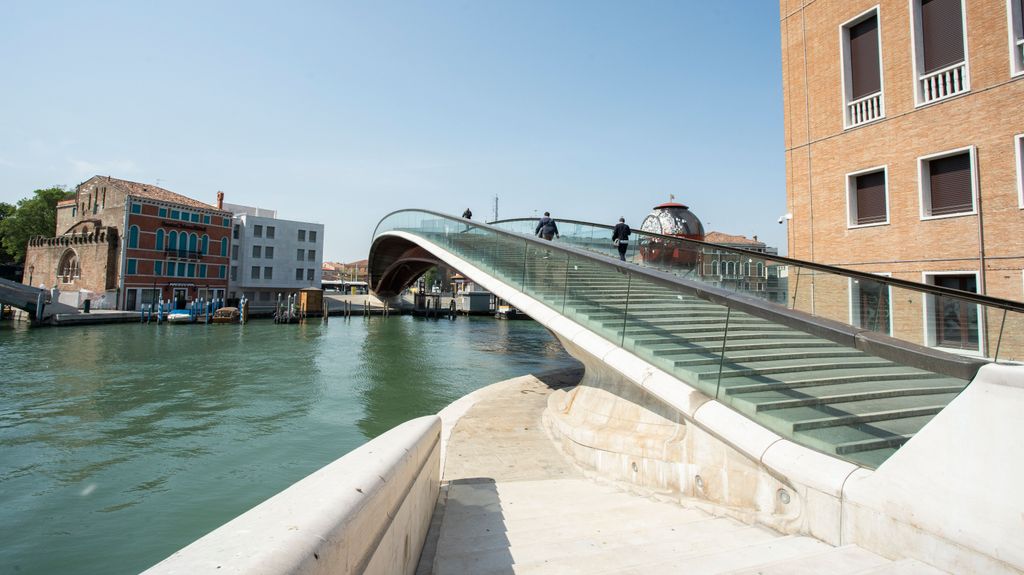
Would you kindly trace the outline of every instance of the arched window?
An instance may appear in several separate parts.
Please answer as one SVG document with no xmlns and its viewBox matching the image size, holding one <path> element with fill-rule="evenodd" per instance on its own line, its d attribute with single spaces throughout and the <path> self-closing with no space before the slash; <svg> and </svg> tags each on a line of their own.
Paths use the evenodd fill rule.
<svg viewBox="0 0 1024 575">
<path fill-rule="evenodd" d="M 748 262 L 744 264 L 744 275 L 746 276 L 750 276 L 751 267 L 750 262 Z"/>
<path fill-rule="evenodd" d="M 207 234 L 204 234 L 201 239 L 201 250 L 202 254 L 207 254 L 208 250 L 209 238 Z"/>
<path fill-rule="evenodd" d="M 758 277 L 764 277 L 764 264 L 760 262 L 759 261 L 756 268 Z"/>
<path fill-rule="evenodd" d="M 726 263 L 726 269 L 725 274 L 730 276 L 734 275 L 734 263 L 731 261 L 727 262 Z"/>
<path fill-rule="evenodd" d="M 223 257 L 227 257 L 228 247 L 228 238 L 224 237 L 221 241 L 220 255 Z"/>
<path fill-rule="evenodd" d="M 163 250 L 164 238 L 165 234 L 163 229 L 158 229 L 156 233 L 156 238 L 155 249 L 159 251 L 159 250 Z"/>
<path fill-rule="evenodd" d="M 168 235 L 168 242 L 167 246 L 168 250 L 176 250 L 178 246 L 177 245 L 177 240 L 178 232 L 172 230 Z"/>
<path fill-rule="evenodd" d="M 138 248 L 139 227 L 133 225 L 129 228 L 128 243 L 129 248 Z"/>
<path fill-rule="evenodd" d="M 712 260 L 712 275 L 718 275 L 719 273 L 719 264 L 718 260 Z"/>
<path fill-rule="evenodd" d="M 197 251 L 197 246 L 198 238 L 197 234 L 189 234 L 188 245 L 188 250 L 194 253 Z"/>
<path fill-rule="evenodd" d="M 79 263 L 79 259 L 76 252 L 72 249 L 68 249 L 64 253 L 61 258 L 58 268 L 58 275 L 62 283 L 71 283 L 75 278 L 79 278 L 81 273 Z"/>
</svg>

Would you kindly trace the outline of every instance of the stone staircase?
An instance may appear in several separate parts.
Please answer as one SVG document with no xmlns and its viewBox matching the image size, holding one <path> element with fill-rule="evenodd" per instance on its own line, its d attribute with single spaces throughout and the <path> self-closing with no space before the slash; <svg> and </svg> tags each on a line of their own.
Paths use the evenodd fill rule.
<svg viewBox="0 0 1024 575">
<path fill-rule="evenodd" d="M 510 574 L 627 574 L 648 575 L 661 573 L 712 574 L 937 574 L 943 572 L 914 560 L 891 561 L 856 546 L 833 547 L 810 537 L 783 535 L 772 530 L 671 503 L 652 500 L 584 479 L 493 482 L 480 480 L 457 481 L 449 485 L 432 574 Z"/>
</svg>

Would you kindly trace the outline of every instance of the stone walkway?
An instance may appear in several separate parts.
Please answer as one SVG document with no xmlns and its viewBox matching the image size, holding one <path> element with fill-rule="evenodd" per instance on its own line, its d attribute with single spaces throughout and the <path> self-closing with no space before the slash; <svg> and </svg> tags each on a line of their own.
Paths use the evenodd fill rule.
<svg viewBox="0 0 1024 575">
<path fill-rule="evenodd" d="M 809 537 L 791 536 L 676 504 L 649 499 L 589 480 L 560 453 L 542 427 L 541 416 L 551 391 L 575 384 L 581 372 L 569 370 L 540 377 L 526 376 L 495 384 L 474 394 L 475 402 L 457 421 L 448 440 L 442 490 L 416 574 L 500 574 L 523 573 L 552 574 L 655 573 L 869 574 L 934 574 L 940 572 L 915 561 L 892 562 L 855 546 L 836 548 Z"/>
</svg>

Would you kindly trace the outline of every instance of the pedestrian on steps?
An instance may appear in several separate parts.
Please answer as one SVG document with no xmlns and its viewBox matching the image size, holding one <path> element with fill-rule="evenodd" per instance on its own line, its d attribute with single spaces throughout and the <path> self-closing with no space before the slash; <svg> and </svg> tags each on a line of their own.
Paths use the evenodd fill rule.
<svg viewBox="0 0 1024 575">
<path fill-rule="evenodd" d="M 628 249 L 628 244 L 631 231 L 630 227 L 625 222 L 624 217 L 620 217 L 618 223 L 614 228 L 612 238 L 613 244 L 617 246 L 619 256 L 621 261 L 626 261 L 625 255 Z"/>
<path fill-rule="evenodd" d="M 560 237 L 556 222 L 550 217 L 550 213 L 546 211 L 538 223 L 535 230 L 535 235 L 536 235 L 550 241 L 554 237 Z"/>
</svg>

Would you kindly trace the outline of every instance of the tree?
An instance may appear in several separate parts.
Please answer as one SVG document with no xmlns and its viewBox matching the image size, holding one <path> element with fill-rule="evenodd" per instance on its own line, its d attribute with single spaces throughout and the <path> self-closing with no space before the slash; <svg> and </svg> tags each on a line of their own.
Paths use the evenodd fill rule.
<svg viewBox="0 0 1024 575">
<path fill-rule="evenodd" d="M 3 244 L 3 221 L 12 215 L 15 210 L 15 206 L 4 202 L 0 202 L 0 264 L 5 263 L 9 263 L 14 261 L 14 256 L 6 250 Z"/>
<path fill-rule="evenodd" d="M 4 251 L 10 255 L 14 261 L 23 262 L 29 240 L 36 236 L 52 237 L 55 233 L 56 223 L 56 204 L 67 196 L 68 192 L 62 187 L 57 186 L 51 188 L 35 190 L 34 197 L 20 199 L 12 214 L 0 220 L 0 237 Z"/>
</svg>

